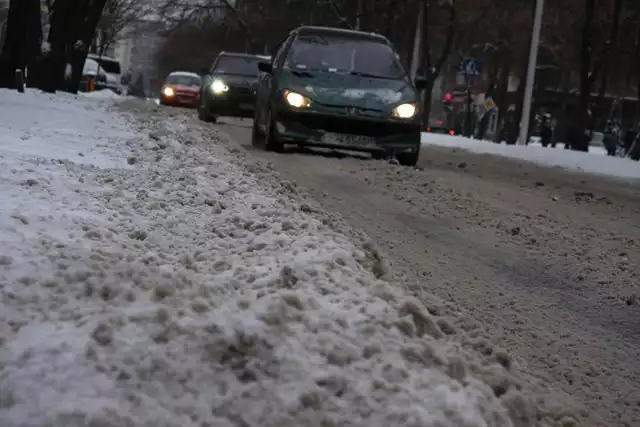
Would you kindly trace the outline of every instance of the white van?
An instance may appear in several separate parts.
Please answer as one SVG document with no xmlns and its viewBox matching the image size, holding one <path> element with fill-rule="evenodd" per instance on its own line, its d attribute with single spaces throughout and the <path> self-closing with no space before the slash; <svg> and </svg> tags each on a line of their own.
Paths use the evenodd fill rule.
<svg viewBox="0 0 640 427">
<path fill-rule="evenodd" d="M 87 56 L 83 69 L 83 75 L 99 75 L 104 74 L 106 77 L 106 87 L 119 94 L 123 94 L 125 92 L 125 88 L 122 82 L 122 75 L 121 64 L 117 59 L 90 53 Z"/>
</svg>

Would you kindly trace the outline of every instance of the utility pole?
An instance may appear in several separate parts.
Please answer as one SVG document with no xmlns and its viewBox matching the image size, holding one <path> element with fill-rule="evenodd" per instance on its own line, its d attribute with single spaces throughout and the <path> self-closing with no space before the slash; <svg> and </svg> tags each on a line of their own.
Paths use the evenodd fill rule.
<svg viewBox="0 0 640 427">
<path fill-rule="evenodd" d="M 526 83 L 522 111 L 522 115 L 518 145 L 526 145 L 528 141 L 528 136 L 530 121 L 533 93 L 537 63 L 537 58 L 539 47 L 542 21 L 544 6 L 544 0 L 536 0 L 535 11 L 529 56 Z"/>
<path fill-rule="evenodd" d="M 419 10 L 416 23 L 416 29 L 414 37 L 414 42 L 411 62 L 410 75 L 412 80 L 415 80 L 419 66 L 421 58 L 423 35 L 422 37 L 423 31 L 425 10 L 426 4 L 426 0 L 421 0 L 419 3 Z"/>
</svg>

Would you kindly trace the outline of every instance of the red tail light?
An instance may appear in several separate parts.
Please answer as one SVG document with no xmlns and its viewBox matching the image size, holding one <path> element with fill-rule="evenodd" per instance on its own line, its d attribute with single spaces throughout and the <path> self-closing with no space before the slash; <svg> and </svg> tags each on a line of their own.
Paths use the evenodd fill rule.
<svg viewBox="0 0 640 427">
<path fill-rule="evenodd" d="M 456 135 L 455 134 L 455 131 L 453 130 L 449 130 L 449 134 L 452 136 Z"/>
<path fill-rule="evenodd" d="M 431 127 L 427 127 L 426 131 L 427 129 L 427 132 L 431 132 L 432 128 Z"/>
</svg>

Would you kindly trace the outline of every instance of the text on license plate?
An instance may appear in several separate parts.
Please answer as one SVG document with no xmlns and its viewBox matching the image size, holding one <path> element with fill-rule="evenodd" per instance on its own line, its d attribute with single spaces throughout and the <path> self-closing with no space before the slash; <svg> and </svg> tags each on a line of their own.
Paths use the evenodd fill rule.
<svg viewBox="0 0 640 427">
<path fill-rule="evenodd" d="M 323 143 L 350 146 L 366 147 L 375 146 L 376 142 L 375 138 L 366 136 L 346 134 L 334 133 L 326 132 L 328 133 L 323 134 L 322 141 Z"/>
</svg>

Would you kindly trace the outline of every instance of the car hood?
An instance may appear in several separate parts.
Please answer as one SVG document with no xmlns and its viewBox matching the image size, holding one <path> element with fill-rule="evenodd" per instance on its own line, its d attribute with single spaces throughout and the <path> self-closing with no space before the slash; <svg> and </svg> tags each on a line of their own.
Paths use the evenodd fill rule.
<svg viewBox="0 0 640 427">
<path fill-rule="evenodd" d="M 290 73 L 283 74 L 280 84 L 281 88 L 298 92 L 309 97 L 315 105 L 321 105 L 338 107 L 353 107 L 376 110 L 389 110 L 403 102 L 414 102 L 418 101 L 418 95 L 414 87 L 405 80 L 394 80 L 356 76 L 327 72 L 312 73 L 312 78 L 305 74 L 297 75 Z"/>
</svg>

